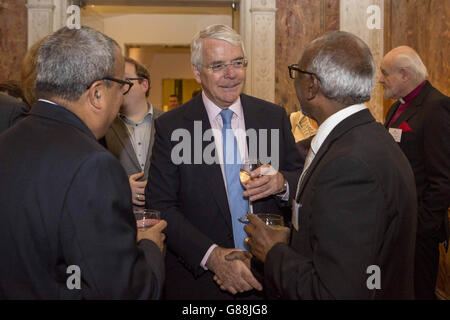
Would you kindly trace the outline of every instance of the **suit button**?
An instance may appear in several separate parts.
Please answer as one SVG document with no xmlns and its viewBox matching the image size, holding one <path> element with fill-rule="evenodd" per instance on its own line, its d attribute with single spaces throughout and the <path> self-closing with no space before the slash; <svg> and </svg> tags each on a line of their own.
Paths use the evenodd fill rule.
<svg viewBox="0 0 450 320">
<path fill-rule="evenodd" d="M 233 239 L 233 235 L 234 234 L 230 233 L 226 236 L 230 239 Z"/>
</svg>

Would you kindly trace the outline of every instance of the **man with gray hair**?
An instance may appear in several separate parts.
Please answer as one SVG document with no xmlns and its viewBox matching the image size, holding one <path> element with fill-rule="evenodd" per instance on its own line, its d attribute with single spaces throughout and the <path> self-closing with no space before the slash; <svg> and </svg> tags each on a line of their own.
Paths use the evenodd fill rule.
<svg viewBox="0 0 450 320">
<path fill-rule="evenodd" d="M 288 118 L 284 109 L 266 101 L 242 94 L 245 81 L 247 61 L 240 35 L 230 27 L 223 25 L 212 25 L 201 30 L 191 41 L 191 63 L 195 79 L 202 85 L 202 92 L 186 103 L 160 116 L 155 122 L 156 133 L 149 175 L 149 183 L 146 188 L 146 205 L 161 211 L 168 222 L 165 299 L 240 299 L 261 298 L 260 293 L 253 289 L 262 290 L 261 285 L 250 271 L 250 261 L 228 260 L 224 258 L 236 249 L 245 250 L 245 240 L 244 223 L 238 219 L 245 216 L 249 209 L 248 196 L 252 203 L 254 212 L 264 212 L 281 213 L 282 196 L 286 194 L 287 184 L 294 189 L 301 166 L 300 156 L 296 149 Z M 251 150 L 259 150 L 255 157 L 269 152 L 271 164 L 265 163 L 261 156 L 260 161 L 265 164 L 252 172 L 252 179 L 243 187 L 239 179 L 239 173 L 246 159 L 251 160 Z M 183 159 L 188 158 L 179 163 L 173 153 L 179 141 L 173 136 L 180 131 L 188 133 L 186 138 L 189 142 L 183 152 Z M 215 149 L 212 163 L 204 156 L 211 154 L 211 144 Z M 254 131 L 256 140 L 246 136 L 246 130 Z M 274 174 L 262 175 L 264 169 Z"/>
<path fill-rule="evenodd" d="M 117 114 L 124 96 L 131 87 L 131 83 L 124 80 L 124 61 L 117 43 L 94 29 L 83 27 L 79 30 L 62 28 L 44 40 L 39 50 L 37 68 L 36 97 L 40 98 L 27 118 L 0 135 L 0 299 L 146 299 L 159 297 L 164 279 L 164 266 L 161 252 L 163 245 L 166 222 L 162 221 L 146 231 L 136 231 L 136 224 L 132 211 L 128 179 L 120 163 L 96 141 L 103 136 Z"/>
<path fill-rule="evenodd" d="M 449 230 L 447 212 L 450 202 L 450 145 L 449 141 L 450 133 L 450 98 L 444 95 L 432 86 L 426 79 L 428 75 L 426 68 L 417 52 L 408 46 L 400 46 L 390 51 L 382 60 L 380 83 L 384 86 L 384 98 L 399 99 L 391 107 L 387 114 L 385 125 L 408 159 L 414 172 L 418 206 L 418 217 L 414 272 L 415 299 L 436 299 L 435 290 L 439 261 L 439 242 L 445 242 L 445 247 L 448 248 Z"/>
<path fill-rule="evenodd" d="M 264 263 L 264 287 L 272 298 L 291 299 L 413 299 L 413 275 L 414 243 L 416 227 L 416 211 L 414 177 L 407 159 L 383 127 L 375 121 L 363 103 L 369 100 L 375 78 L 375 65 L 369 49 L 361 39 L 349 33 L 340 31 L 326 34 L 310 43 L 306 48 L 298 64 L 290 65 L 289 69 L 303 113 L 318 122 L 319 128 L 312 142 L 298 186 L 290 195 L 293 200 L 292 229 L 277 230 L 269 228 L 253 215 L 249 215 L 250 223 L 244 228 L 248 235 L 252 254 Z M 293 232 L 289 243 L 289 231 Z"/>
</svg>

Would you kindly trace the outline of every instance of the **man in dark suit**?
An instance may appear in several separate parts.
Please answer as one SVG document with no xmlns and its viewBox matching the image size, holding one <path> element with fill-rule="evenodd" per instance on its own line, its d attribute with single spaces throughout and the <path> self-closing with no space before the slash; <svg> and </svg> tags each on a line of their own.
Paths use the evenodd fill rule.
<svg viewBox="0 0 450 320">
<path fill-rule="evenodd" d="M 165 220 L 144 232 L 136 232 L 136 223 L 132 212 L 128 180 L 119 162 L 96 141 L 105 133 L 119 110 L 123 96 L 133 84 L 123 80 L 124 62 L 117 43 L 94 29 L 83 27 L 79 30 L 62 28 L 43 41 L 40 48 L 37 67 L 36 96 L 40 99 L 33 107 L 29 116 L 2 134 L 0 140 L 0 299 L 146 299 L 159 297 L 164 279 L 164 268 L 162 250 L 164 235 L 161 231 L 166 225 Z"/>
<path fill-rule="evenodd" d="M 445 241 L 445 245 L 448 249 L 449 230 L 447 214 L 447 210 L 450 204 L 450 145 L 449 141 L 450 133 L 450 98 L 444 95 L 437 90 L 426 80 L 427 70 L 420 57 L 411 47 L 401 46 L 390 51 L 383 59 L 381 66 L 381 74 L 380 83 L 384 86 L 384 98 L 399 99 L 390 108 L 387 115 L 385 125 L 408 159 L 412 167 L 415 176 L 418 206 L 418 218 L 415 260 L 415 299 L 436 299 L 435 290 L 439 261 L 439 243 Z"/>
<path fill-rule="evenodd" d="M 319 128 L 311 142 L 311 146 L 297 190 L 290 195 L 294 200 L 293 206 L 291 238 L 288 246 L 289 229 L 275 230 L 265 226 L 254 214 L 249 217 L 251 223 L 244 229 L 249 235 L 249 245 L 254 256 L 264 262 L 264 288 L 273 298 L 292 299 L 413 299 L 413 273 L 414 245 L 417 217 L 413 174 L 407 159 L 382 126 L 376 122 L 363 102 L 369 101 L 375 78 L 375 65 L 369 49 L 361 39 L 347 32 L 331 32 L 315 40 L 307 46 L 298 64 L 289 66 L 302 112 L 318 122 Z"/>
<path fill-rule="evenodd" d="M 153 107 L 147 100 L 150 90 L 150 76 L 148 70 L 142 65 L 133 59 L 125 57 L 125 78 L 133 82 L 133 86 L 124 98 L 119 114 L 114 120 L 110 128 L 105 135 L 106 148 L 120 161 L 128 176 L 132 194 L 132 203 L 137 207 L 145 205 L 144 191 L 146 187 L 151 155 L 154 139 L 154 120 L 164 112 Z"/>
<path fill-rule="evenodd" d="M 13 125 L 17 121 L 23 118 L 28 111 L 28 109 L 25 103 L 21 102 L 14 98 L 4 94 L 0 94 L 0 133 L 1 133 Z"/>
<path fill-rule="evenodd" d="M 264 165 L 251 173 L 256 176 L 251 186 L 254 192 L 251 198 L 254 212 L 280 212 L 279 204 L 286 192 L 286 184 L 295 185 L 301 165 L 285 110 L 271 103 L 242 94 L 245 78 L 246 61 L 241 38 L 232 28 L 222 25 L 212 25 L 199 32 L 191 42 L 191 61 L 195 79 L 202 85 L 203 91 L 187 103 L 164 114 L 155 121 L 156 133 L 146 194 L 146 204 L 159 210 L 168 222 L 165 299 L 214 299 L 257 298 L 257 292 L 253 288 L 261 290 L 260 284 L 250 272 L 248 262 L 225 260 L 225 256 L 237 248 L 244 250 L 244 224 L 237 219 L 248 212 L 248 204 L 243 196 L 244 190 L 239 181 L 239 169 L 245 159 L 252 160 L 257 156 Z M 273 174 L 260 175 L 265 170 Z M 214 276 L 219 286 L 213 281 Z"/>
</svg>

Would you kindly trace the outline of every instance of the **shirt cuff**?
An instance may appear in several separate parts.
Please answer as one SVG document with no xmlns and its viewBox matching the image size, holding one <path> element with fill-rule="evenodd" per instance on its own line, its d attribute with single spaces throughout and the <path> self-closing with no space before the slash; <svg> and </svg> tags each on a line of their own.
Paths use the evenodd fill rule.
<svg viewBox="0 0 450 320">
<path fill-rule="evenodd" d="M 281 199 L 279 200 L 285 201 L 289 201 L 289 183 L 287 183 L 286 186 L 286 192 L 283 194 L 276 195 Z"/>
<path fill-rule="evenodd" d="M 206 263 L 210 255 L 215 248 L 219 246 L 216 244 L 212 244 L 214 245 L 211 245 L 209 249 L 208 249 L 201 262 L 200 265 L 204 270 L 208 270 L 207 266 L 206 268 Z"/>
</svg>

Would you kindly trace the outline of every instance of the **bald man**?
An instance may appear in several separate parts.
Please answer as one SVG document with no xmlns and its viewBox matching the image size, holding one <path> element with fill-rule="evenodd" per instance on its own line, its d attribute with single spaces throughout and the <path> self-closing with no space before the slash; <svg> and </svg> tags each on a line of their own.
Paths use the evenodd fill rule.
<svg viewBox="0 0 450 320">
<path fill-rule="evenodd" d="M 428 75 L 427 70 L 420 57 L 412 48 L 405 46 L 400 46 L 391 51 L 382 59 L 380 83 L 384 86 L 384 98 L 399 99 L 390 108 L 387 115 L 385 125 L 405 154 L 411 164 L 415 177 L 418 201 L 418 217 L 415 258 L 415 299 L 435 299 L 435 289 L 439 260 L 439 243 L 443 241 L 448 249 L 449 230 L 447 214 L 450 196 L 450 165 L 449 161 L 450 147 L 448 140 L 450 133 L 450 99 L 432 86 L 426 79 Z"/>
</svg>

